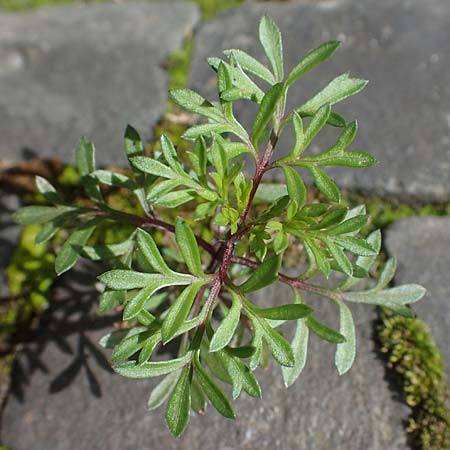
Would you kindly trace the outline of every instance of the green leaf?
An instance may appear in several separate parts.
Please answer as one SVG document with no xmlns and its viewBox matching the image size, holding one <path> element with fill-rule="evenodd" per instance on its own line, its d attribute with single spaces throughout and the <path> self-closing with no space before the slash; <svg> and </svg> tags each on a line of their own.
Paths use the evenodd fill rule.
<svg viewBox="0 0 450 450">
<path fill-rule="evenodd" d="M 275 84 L 276 82 L 275 78 L 271 72 L 262 64 L 254 58 L 245 52 L 241 50 L 237 49 L 224 50 L 225 55 L 235 60 L 239 65 L 242 69 L 255 75 L 262 79 L 270 84 Z"/>
<path fill-rule="evenodd" d="M 346 338 L 341 334 L 318 321 L 314 316 L 311 315 L 306 318 L 306 324 L 310 330 L 314 332 L 318 336 L 322 339 L 331 343 L 340 344 L 346 342 Z"/>
<path fill-rule="evenodd" d="M 278 278 L 278 272 L 280 268 L 281 264 L 281 258 L 278 256 L 273 256 L 266 259 L 250 276 L 244 283 L 238 286 L 239 290 L 243 293 L 247 293 L 255 291 L 271 284 L 275 282 Z"/>
<path fill-rule="evenodd" d="M 271 64 L 275 77 L 279 82 L 284 78 L 283 58 L 283 52 L 281 34 L 279 28 L 271 18 L 265 15 L 261 20 L 259 28 L 259 38 L 268 59 Z"/>
<path fill-rule="evenodd" d="M 342 375 L 348 371 L 349 371 L 353 364 L 356 353 L 356 344 L 355 327 L 350 309 L 341 301 L 337 302 L 339 308 L 340 326 L 339 332 L 345 337 L 346 341 L 337 345 L 337 349 L 335 355 L 335 364 L 340 375 Z"/>
<path fill-rule="evenodd" d="M 238 133 L 230 124 L 226 123 L 206 123 L 204 124 L 196 125 L 191 127 L 184 133 L 182 137 L 187 140 L 195 140 L 203 136 L 210 137 L 212 133 L 222 134 L 229 132 L 236 134 L 238 136 L 242 137 L 242 134 Z"/>
<path fill-rule="evenodd" d="M 263 317 L 267 319 L 278 320 L 292 320 L 301 319 L 306 317 L 312 312 L 312 308 L 306 305 L 302 304 L 286 304 L 280 306 L 262 309 L 253 306 L 253 310 L 258 316 Z"/>
<path fill-rule="evenodd" d="M 252 340 L 252 344 L 257 350 L 252 358 L 253 362 L 251 360 L 251 367 L 259 362 L 260 355 L 258 350 L 261 346 L 258 342 L 257 334 L 258 335 L 262 336 L 267 344 L 272 355 L 279 364 L 283 366 L 292 367 L 295 363 L 294 355 L 289 343 L 282 335 L 270 326 L 266 319 L 260 317 L 252 311 L 251 304 L 249 306 L 249 302 L 245 302 L 246 311 L 254 327 L 254 343 Z"/>
<path fill-rule="evenodd" d="M 178 217 L 175 226 L 175 238 L 184 260 L 190 272 L 199 277 L 205 277 L 202 266 L 199 249 L 195 236 L 190 227 L 184 220 Z"/>
<path fill-rule="evenodd" d="M 343 250 L 339 247 L 330 239 L 323 240 L 327 247 L 338 266 L 342 269 L 343 272 L 349 276 L 353 276 L 353 267 L 351 262 L 346 255 Z"/>
<path fill-rule="evenodd" d="M 276 183 L 260 183 L 257 189 L 254 199 L 255 203 L 272 203 L 288 194 L 287 188 L 284 184 Z"/>
<path fill-rule="evenodd" d="M 90 173 L 90 178 L 91 177 L 99 182 L 109 186 L 113 186 L 117 187 L 126 188 L 132 190 L 137 189 L 137 186 L 135 182 L 127 176 L 122 174 L 110 171 L 104 170 L 96 170 Z"/>
<path fill-rule="evenodd" d="M 294 133 L 295 139 L 294 143 L 294 147 L 290 155 L 289 154 L 289 159 L 295 159 L 299 157 L 303 152 L 306 148 L 304 144 L 305 142 L 305 136 L 304 132 L 303 123 L 301 117 L 294 111 L 292 119 L 293 123 Z"/>
<path fill-rule="evenodd" d="M 278 104 L 282 97 L 284 87 L 283 83 L 278 83 L 271 87 L 264 96 L 262 100 L 254 121 L 251 134 L 251 139 L 256 148 L 257 148 L 259 139 L 266 127 L 272 118 L 277 108 Z"/>
<path fill-rule="evenodd" d="M 107 290 L 101 295 L 99 305 L 97 312 L 99 314 L 103 314 L 110 311 L 115 308 L 115 307 L 124 303 L 126 298 L 126 291 L 119 291 Z"/>
<path fill-rule="evenodd" d="M 172 271 L 168 266 L 164 260 L 156 244 L 150 234 L 145 231 L 141 229 L 137 229 L 136 240 L 139 248 L 148 264 L 155 270 L 160 273 L 165 275 L 172 276 L 176 275 L 176 272 Z"/>
<path fill-rule="evenodd" d="M 51 221 L 57 218 L 68 216 L 72 213 L 76 212 L 77 208 L 73 207 L 63 206 L 54 207 L 44 206 L 25 206 L 27 207 L 20 208 L 17 212 L 13 214 L 13 220 L 17 223 L 22 225 L 37 224 L 43 224 Z"/>
<path fill-rule="evenodd" d="M 125 152 L 128 158 L 139 156 L 144 156 L 144 147 L 140 136 L 136 129 L 131 126 L 132 125 L 127 125 L 124 135 Z"/>
<path fill-rule="evenodd" d="M 343 294 L 345 300 L 358 303 L 372 304 L 376 305 L 385 306 L 389 304 L 400 305 L 404 305 L 414 303 L 421 299 L 425 295 L 426 291 L 422 286 L 415 284 L 408 284 L 382 290 L 371 290 L 360 292 L 347 292 Z"/>
<path fill-rule="evenodd" d="M 185 176 L 185 173 L 179 161 L 178 160 L 178 156 L 174 146 L 172 142 L 168 136 L 162 133 L 160 140 L 161 147 L 164 157 L 170 168 L 176 172 L 182 174 L 180 175 Z"/>
<path fill-rule="evenodd" d="M 148 173 L 157 176 L 170 179 L 179 177 L 179 175 L 171 169 L 160 162 L 150 158 L 141 156 L 129 158 L 132 166 L 145 173 Z"/>
<path fill-rule="evenodd" d="M 224 120 L 223 113 L 199 94 L 189 89 L 182 88 L 184 89 L 171 89 L 169 92 L 170 98 L 177 104 L 186 110 L 202 116 L 207 117 L 217 122 L 220 122 Z"/>
<path fill-rule="evenodd" d="M 289 86 L 293 84 L 296 80 L 307 73 L 319 64 L 323 62 L 331 56 L 336 50 L 339 47 L 340 43 L 339 41 L 330 41 L 321 45 L 307 54 L 305 58 L 304 58 L 292 69 L 287 78 L 286 84 Z"/>
<path fill-rule="evenodd" d="M 236 347 L 229 347 L 226 349 L 227 353 L 233 356 L 235 356 L 242 359 L 246 358 L 250 358 L 255 352 L 255 348 L 254 347 L 249 345 L 244 345 L 246 346 Z"/>
<path fill-rule="evenodd" d="M 391 257 L 385 264 L 377 282 L 375 289 L 382 289 L 386 287 L 394 278 L 397 267 L 397 261 L 395 257 Z"/>
<path fill-rule="evenodd" d="M 113 366 L 114 371 L 123 376 L 128 378 L 139 379 L 161 376 L 175 371 L 186 365 L 192 358 L 192 353 L 190 352 L 183 356 L 172 360 L 151 362 L 139 365 L 136 361 L 128 361 L 118 365 Z"/>
<path fill-rule="evenodd" d="M 232 299 L 232 305 L 227 315 L 223 320 L 215 332 L 211 340 L 210 345 L 210 352 L 215 352 L 219 350 L 228 345 L 232 338 L 238 325 L 240 318 L 241 302 L 238 296 L 233 292 L 231 293 Z"/>
<path fill-rule="evenodd" d="M 116 269 L 104 273 L 97 278 L 110 289 L 123 290 L 143 288 L 150 284 L 167 285 L 181 285 L 190 284 L 192 280 L 192 276 L 184 274 L 166 275 L 145 273 L 129 270 Z"/>
<path fill-rule="evenodd" d="M 148 300 L 155 293 L 159 290 L 165 287 L 172 285 L 171 278 L 166 278 L 164 282 L 163 281 L 147 283 L 145 287 L 141 290 L 132 298 L 128 301 L 124 309 L 123 316 L 123 320 L 130 320 L 136 318 L 143 311 Z"/>
<path fill-rule="evenodd" d="M 166 317 L 163 322 L 161 331 L 162 335 L 162 339 L 164 344 L 171 340 L 188 316 L 196 296 L 200 288 L 204 283 L 200 281 L 199 283 L 195 283 L 185 288 L 169 309 Z"/>
<path fill-rule="evenodd" d="M 341 236 L 334 238 L 334 242 L 340 246 L 348 250 L 354 254 L 364 256 L 368 256 L 377 255 L 377 253 L 370 244 L 368 244 L 365 240 L 351 236 Z"/>
<path fill-rule="evenodd" d="M 180 374 L 178 371 L 175 371 L 166 376 L 152 391 L 147 404 L 147 409 L 152 410 L 156 409 L 166 400 L 173 390 L 179 378 Z"/>
<path fill-rule="evenodd" d="M 299 108 L 297 110 L 299 114 L 308 113 L 313 114 L 322 106 L 327 103 L 332 105 L 360 92 L 367 85 L 368 81 L 366 80 L 354 78 L 350 78 L 348 73 L 341 75 L 330 82 L 324 89 L 309 100 Z"/>
<path fill-rule="evenodd" d="M 217 411 L 225 417 L 231 419 L 235 419 L 235 413 L 232 405 L 230 401 L 222 390 L 214 381 L 207 371 L 202 367 L 197 354 L 194 358 L 195 373 L 202 388 L 211 403 Z"/>
<path fill-rule="evenodd" d="M 207 406 L 206 398 L 196 377 L 193 377 L 191 384 L 191 404 L 192 410 L 201 415 L 205 413 Z"/>
<path fill-rule="evenodd" d="M 39 192 L 43 195 L 45 199 L 51 202 L 56 204 L 61 203 L 61 199 L 56 192 L 56 190 L 53 185 L 44 178 L 36 175 L 35 179 L 36 183 L 36 186 Z"/>
<path fill-rule="evenodd" d="M 307 191 L 304 183 L 302 179 L 295 169 L 289 166 L 282 166 L 285 175 L 287 186 L 288 192 L 290 199 L 297 202 L 299 210 L 303 207 L 306 201 L 307 197 Z"/>
<path fill-rule="evenodd" d="M 310 172 L 319 191 L 323 193 L 326 197 L 335 202 L 339 203 L 341 198 L 339 189 L 331 178 L 321 169 L 313 165 L 308 165 L 307 167 Z"/>
<path fill-rule="evenodd" d="M 327 234 L 337 236 L 335 235 L 340 235 L 350 233 L 355 231 L 359 231 L 367 222 L 370 216 L 366 215 L 359 215 L 351 218 L 329 228 L 326 231 Z"/>
<path fill-rule="evenodd" d="M 341 154 L 330 154 L 326 153 L 312 157 L 307 158 L 303 161 L 312 161 L 316 163 L 321 166 L 342 166 L 354 168 L 365 168 L 373 166 L 379 162 L 377 158 L 373 155 L 367 152 L 359 151 L 347 151 Z"/>
<path fill-rule="evenodd" d="M 330 264 L 327 258 L 325 251 L 320 247 L 312 240 L 304 240 L 305 247 L 313 256 L 319 270 L 322 273 L 327 277 L 328 277 L 331 269 Z"/>
<path fill-rule="evenodd" d="M 158 331 L 154 329 L 150 329 L 127 337 L 121 341 L 119 345 L 117 345 L 113 352 L 110 359 L 114 362 L 118 362 L 127 359 L 142 348 L 147 340 L 153 336 Z"/>
<path fill-rule="evenodd" d="M 80 140 L 76 150 L 76 162 L 78 171 L 82 179 L 85 192 L 94 201 L 102 202 L 103 200 L 100 188 L 90 179 L 86 177 L 95 170 L 95 150 L 94 146 L 84 135 Z"/>
<path fill-rule="evenodd" d="M 82 246 L 73 245 L 76 249 L 83 257 L 88 258 L 92 260 L 96 260 L 109 259 L 124 255 L 132 250 L 134 244 L 132 239 L 128 239 L 118 244 L 98 245 L 92 246 Z"/>
<path fill-rule="evenodd" d="M 191 398 L 190 387 L 192 375 L 191 367 L 185 367 L 182 372 L 180 377 L 175 387 L 172 392 L 167 404 L 165 415 L 166 421 L 171 432 L 175 437 L 179 437 L 184 432 L 188 425 L 190 416 Z"/>
<path fill-rule="evenodd" d="M 74 266 L 78 260 L 80 256 L 75 246 L 84 246 L 88 241 L 98 224 L 98 220 L 94 219 L 72 233 L 62 246 L 57 255 L 55 261 L 55 269 L 58 276 L 65 272 Z"/>
<path fill-rule="evenodd" d="M 304 133 L 304 138 L 303 147 L 306 149 L 310 144 L 314 138 L 320 131 L 324 127 L 328 120 L 331 112 L 331 108 L 329 104 L 325 104 L 316 111 Z"/>
<path fill-rule="evenodd" d="M 308 328 L 303 320 L 298 320 L 297 322 L 295 334 L 291 345 L 295 359 L 295 364 L 291 367 L 282 366 L 282 373 L 285 385 L 288 387 L 292 385 L 299 376 L 303 369 L 306 363 L 308 341 L 309 333 Z"/>
</svg>

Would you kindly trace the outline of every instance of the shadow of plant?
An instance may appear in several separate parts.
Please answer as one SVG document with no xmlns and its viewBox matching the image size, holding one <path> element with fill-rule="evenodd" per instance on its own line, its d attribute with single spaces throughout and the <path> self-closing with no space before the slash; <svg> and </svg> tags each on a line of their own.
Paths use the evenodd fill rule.
<svg viewBox="0 0 450 450">
<path fill-rule="evenodd" d="M 96 367 L 112 372 L 108 359 L 97 346 L 96 341 L 101 331 L 109 328 L 120 319 L 120 313 L 99 317 L 96 313 L 98 294 L 93 287 L 96 275 L 101 272 L 100 265 L 84 261 L 73 270 L 60 279 L 50 293 L 49 307 L 41 317 L 37 326 L 21 326 L 13 336 L 11 344 L 16 347 L 16 356 L 12 373 L 11 394 L 23 403 L 25 397 L 25 389 L 35 373 L 40 372 L 49 375 L 48 393 L 55 394 L 67 388 L 80 376 L 85 376 L 91 393 L 96 397 L 102 396 L 101 387 L 95 375 Z M 70 361 L 67 365 L 67 358 L 56 358 L 51 369 L 42 356 L 50 345 L 56 346 L 61 355 L 70 355 Z M 56 370 L 57 375 L 50 378 Z"/>
</svg>

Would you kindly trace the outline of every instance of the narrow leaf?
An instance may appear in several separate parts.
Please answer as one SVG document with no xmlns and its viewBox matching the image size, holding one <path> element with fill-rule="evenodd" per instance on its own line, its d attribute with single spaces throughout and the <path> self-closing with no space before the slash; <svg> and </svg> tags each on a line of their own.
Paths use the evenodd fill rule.
<svg viewBox="0 0 450 450">
<path fill-rule="evenodd" d="M 156 409 L 166 400 L 173 390 L 179 378 L 180 374 L 179 372 L 175 371 L 164 378 L 152 391 L 150 396 L 148 400 L 147 406 L 148 410 L 152 410 Z"/>
<path fill-rule="evenodd" d="M 327 341 L 331 343 L 338 344 L 346 342 L 346 338 L 341 334 L 318 321 L 314 316 L 311 315 L 306 319 L 306 323 L 309 329 L 322 339 Z"/>
<path fill-rule="evenodd" d="M 350 309 L 341 301 L 337 302 L 339 308 L 340 326 L 339 332 L 346 338 L 346 342 L 338 344 L 335 356 L 335 364 L 340 375 L 342 375 L 350 369 L 354 361 L 356 353 L 356 344 L 355 327 Z"/>
<path fill-rule="evenodd" d="M 332 179 L 321 169 L 313 165 L 308 165 L 307 167 L 309 170 L 319 191 L 323 193 L 326 197 L 335 202 L 339 203 L 341 198 L 339 189 Z"/>
<path fill-rule="evenodd" d="M 285 175 L 287 186 L 289 196 L 291 200 L 296 201 L 299 209 L 303 207 L 306 201 L 307 197 L 307 191 L 304 183 L 302 179 L 295 169 L 289 166 L 283 166 L 283 170 Z"/>
<path fill-rule="evenodd" d="M 275 78 L 271 72 L 262 64 L 254 58 L 245 52 L 241 50 L 237 49 L 224 50 L 225 55 L 233 59 L 238 63 L 240 67 L 246 71 L 251 73 L 257 76 L 270 84 L 275 84 L 276 82 Z"/>
<path fill-rule="evenodd" d="M 204 277 L 205 275 L 203 271 L 199 248 L 195 236 L 190 227 L 183 219 L 177 217 L 175 228 L 175 238 L 184 260 L 190 272 L 199 277 Z"/>
<path fill-rule="evenodd" d="M 260 289 L 273 283 L 278 279 L 278 272 L 280 268 L 281 264 L 281 258 L 278 256 L 273 256 L 266 259 L 251 275 L 244 283 L 239 286 L 239 290 L 244 293 L 248 293 Z"/>
<path fill-rule="evenodd" d="M 271 18 L 265 15 L 261 20 L 259 30 L 259 38 L 268 59 L 271 64 L 275 77 L 279 82 L 284 78 L 283 58 L 283 52 L 281 34 L 279 28 Z"/>
</svg>

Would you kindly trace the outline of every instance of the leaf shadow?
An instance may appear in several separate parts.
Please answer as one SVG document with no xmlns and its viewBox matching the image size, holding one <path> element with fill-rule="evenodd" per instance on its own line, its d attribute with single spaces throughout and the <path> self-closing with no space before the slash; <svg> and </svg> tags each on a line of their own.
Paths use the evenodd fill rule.
<svg viewBox="0 0 450 450">
<path fill-rule="evenodd" d="M 99 293 L 94 288 L 96 277 L 103 270 L 99 264 L 83 260 L 71 271 L 60 278 L 50 293 L 49 306 L 36 325 L 32 322 L 22 323 L 11 339 L 11 345 L 17 349 L 12 372 L 10 393 L 20 402 L 25 402 L 26 391 L 33 377 L 39 373 L 48 378 L 48 393 L 54 395 L 71 386 L 80 376 L 84 376 L 92 396 L 100 397 L 102 392 L 98 376 L 98 370 L 113 372 L 107 357 L 97 345 L 98 336 L 104 329 L 104 334 L 112 328 L 114 324 L 120 320 L 120 314 L 116 313 L 100 316 L 96 314 Z"/>
</svg>

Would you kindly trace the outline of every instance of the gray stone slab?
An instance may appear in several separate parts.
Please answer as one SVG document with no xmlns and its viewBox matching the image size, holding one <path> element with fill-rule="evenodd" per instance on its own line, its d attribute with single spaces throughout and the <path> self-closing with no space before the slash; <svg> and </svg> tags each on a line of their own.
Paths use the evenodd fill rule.
<svg viewBox="0 0 450 450">
<path fill-rule="evenodd" d="M 0 150 L 0 159 L 18 160 L 31 155 L 42 157 L 56 157 L 69 162 L 73 161 L 73 150 L 81 135 L 87 135 L 97 146 L 97 158 L 102 164 L 126 162 L 123 153 L 123 131 L 129 122 L 147 138 L 151 136 L 151 127 L 161 116 L 167 100 L 167 75 L 162 66 L 169 53 L 180 47 L 199 19 L 199 11 L 195 4 L 184 2 L 122 2 L 45 8 L 34 12 L 15 14 L 0 13 Z"/>
<path fill-rule="evenodd" d="M 379 167 L 361 170 L 339 168 L 331 172 L 341 185 L 361 191 L 427 201 L 442 201 L 450 199 L 450 136 L 449 123 L 450 85 L 448 81 L 450 45 L 450 2 L 446 0 L 366 0 L 356 1 L 335 0 L 306 4 L 302 2 L 284 2 L 250 3 L 240 8 L 227 11 L 201 27 L 196 36 L 195 57 L 191 73 L 191 86 L 210 98 L 215 95 L 215 86 L 211 71 L 205 62 L 206 56 L 220 56 L 223 49 L 242 48 L 259 58 L 263 56 L 257 37 L 258 21 L 263 14 L 268 14 L 276 20 L 283 34 L 286 59 L 286 69 L 290 69 L 309 50 L 330 39 L 339 39 L 344 43 L 334 57 L 304 77 L 290 92 L 289 105 L 294 108 L 318 91 L 337 75 L 350 71 L 353 76 L 370 79 L 370 83 L 361 94 L 335 106 L 335 110 L 344 114 L 348 120 L 359 119 L 360 132 L 352 148 L 371 150 L 381 161 Z M 248 124 L 253 116 L 254 108 L 246 107 L 238 109 L 240 118 Z M 324 149 L 338 133 L 331 130 L 323 139 L 318 139 L 319 147 Z M 292 145 L 290 136 L 279 145 L 283 154 Z"/>
<path fill-rule="evenodd" d="M 93 293 L 84 287 L 90 284 L 96 268 L 87 268 L 88 280 L 80 273 L 67 277 L 56 295 L 57 299 L 32 343 L 23 344 L 19 364 L 22 369 L 14 372 L 14 388 L 4 412 L 2 431 L 3 442 L 18 450 L 46 450 L 99 449 L 124 450 L 190 450 L 194 449 L 211 450 L 251 449 L 258 450 L 344 450 L 353 449 L 376 450 L 387 448 L 393 450 L 408 449 L 401 420 L 409 411 L 394 399 L 386 381 L 383 363 L 377 359 L 372 338 L 374 312 L 369 308 L 354 309 L 358 332 L 358 355 L 356 363 L 348 375 L 339 377 L 333 366 L 334 347 L 311 336 L 309 361 L 303 375 L 296 384 L 287 390 L 283 387 L 280 371 L 274 364 L 258 372 L 263 391 L 263 399 L 239 398 L 236 403 L 237 421 L 226 421 L 210 407 L 204 417 L 192 416 L 188 431 L 178 441 L 171 437 L 164 422 L 164 411 L 146 412 L 145 404 L 155 380 L 126 380 L 104 369 L 104 360 L 94 355 L 87 341 L 94 342 L 106 331 L 109 318 L 100 322 L 88 312 Z M 275 286 L 254 300 L 258 303 L 277 302 L 292 295 L 286 287 Z M 324 300 L 313 300 L 323 320 L 336 327 L 336 309 Z M 92 373 L 86 371 L 86 364 Z"/>
<path fill-rule="evenodd" d="M 4 297 L 8 295 L 8 291 L 5 278 L 5 270 L 9 263 L 11 257 L 20 235 L 21 227 L 12 222 L 11 214 L 18 209 L 20 205 L 20 201 L 18 196 L 12 193 L 4 191 L 0 189 L 0 297 Z"/>
<path fill-rule="evenodd" d="M 395 281 L 399 283 L 413 282 L 421 284 L 427 289 L 427 294 L 422 300 L 414 305 L 414 309 L 420 318 L 426 321 L 430 328 L 433 336 L 444 355 L 447 366 L 447 374 L 450 375 L 450 340 L 449 336 L 450 320 L 450 218 L 426 217 L 418 217 L 398 221 L 387 230 L 385 242 L 387 251 L 398 258 L 398 269 Z"/>
</svg>

